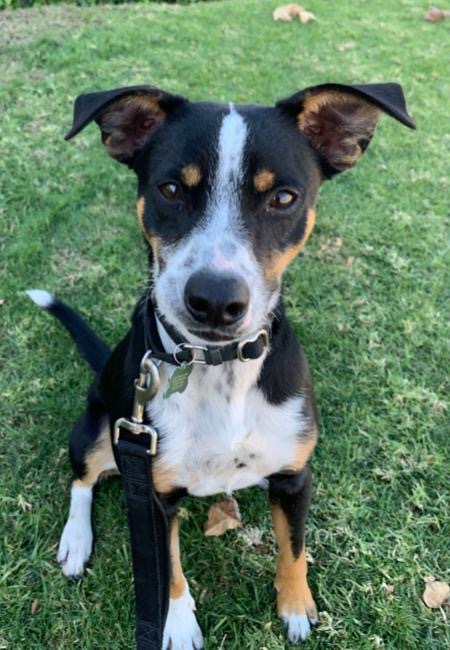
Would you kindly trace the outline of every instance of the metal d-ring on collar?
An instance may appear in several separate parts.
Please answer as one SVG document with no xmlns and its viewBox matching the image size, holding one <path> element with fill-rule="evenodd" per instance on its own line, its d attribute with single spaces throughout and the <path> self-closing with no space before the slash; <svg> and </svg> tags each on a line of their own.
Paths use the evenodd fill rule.
<svg viewBox="0 0 450 650">
<path fill-rule="evenodd" d="M 195 364 L 204 365 L 207 363 L 204 357 L 197 356 L 194 354 L 198 351 L 199 352 L 205 352 L 209 349 L 205 346 L 196 345 L 185 342 L 182 342 L 177 344 L 172 354 L 175 361 L 179 366 L 183 366 Z M 184 350 L 188 350 L 192 351 L 192 359 L 188 361 L 179 360 L 178 354 Z"/>
<path fill-rule="evenodd" d="M 252 337 L 250 337 L 239 342 L 237 346 L 237 358 L 242 362 L 247 362 L 253 359 L 250 357 L 246 357 L 244 353 L 244 349 L 247 344 L 256 343 L 261 336 L 263 340 L 263 351 L 269 348 L 269 335 L 267 329 L 261 329 Z"/>
</svg>

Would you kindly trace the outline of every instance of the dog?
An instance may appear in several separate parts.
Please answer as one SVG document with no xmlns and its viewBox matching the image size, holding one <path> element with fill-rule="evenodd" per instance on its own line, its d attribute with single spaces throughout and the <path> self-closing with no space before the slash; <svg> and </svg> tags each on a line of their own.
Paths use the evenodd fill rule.
<svg viewBox="0 0 450 650">
<path fill-rule="evenodd" d="M 30 297 L 64 324 L 97 375 L 88 395 L 86 410 L 74 427 L 70 439 L 70 458 L 74 473 L 69 516 L 59 543 L 58 558 L 65 576 L 80 577 L 92 550 L 91 507 L 94 487 L 102 475 L 117 472 L 112 440 L 113 422 L 131 411 L 133 382 L 146 349 L 146 330 L 150 311 L 155 332 L 167 352 L 177 353 L 177 337 L 193 350 L 191 371 L 183 391 L 168 391 L 174 369 L 166 363 L 160 364 L 161 389 L 146 408 L 147 416 L 159 433 L 158 451 L 154 464 L 154 487 L 164 503 L 170 524 L 171 571 L 170 602 L 162 646 L 176 650 L 203 647 L 202 634 L 195 616 L 195 605 L 181 567 L 176 509 L 183 494 L 202 496 L 233 492 L 268 480 L 270 505 L 279 552 L 275 580 L 278 613 L 293 644 L 306 639 L 319 617 L 308 583 L 304 533 L 311 492 L 311 474 L 307 463 L 317 442 L 317 417 L 312 383 L 305 355 L 286 317 L 282 300 L 282 276 L 287 266 L 302 250 L 314 227 L 316 198 L 322 182 L 354 166 L 367 148 L 382 111 L 413 129 L 401 87 L 396 84 L 347 85 L 328 83 L 304 89 L 271 107 L 197 102 L 145 85 L 81 95 L 75 100 L 73 125 L 65 139 L 70 139 L 95 120 L 109 156 L 133 169 L 137 177 L 137 216 L 149 253 L 149 283 L 133 314 L 130 331 L 112 352 L 73 310 L 43 290 L 30 290 Z M 241 342 L 240 357 L 216 366 L 201 364 L 202 350 L 219 350 Z M 258 358 L 246 358 L 242 348 L 262 331 L 267 331 L 267 342 Z"/>
</svg>

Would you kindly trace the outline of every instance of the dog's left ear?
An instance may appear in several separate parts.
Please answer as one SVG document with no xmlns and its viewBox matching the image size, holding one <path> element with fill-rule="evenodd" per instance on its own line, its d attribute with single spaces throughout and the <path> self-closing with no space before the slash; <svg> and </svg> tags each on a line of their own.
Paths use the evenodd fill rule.
<svg viewBox="0 0 450 650">
<path fill-rule="evenodd" d="M 296 119 L 299 128 L 322 160 L 325 175 L 329 177 L 352 167 L 365 151 L 373 135 L 379 116 L 382 111 L 393 117 L 413 130 L 416 126 L 407 113 L 405 99 L 400 85 L 395 83 L 359 85 L 346 85 L 329 83 L 307 88 L 288 98 L 278 102 L 276 106 Z"/>
<path fill-rule="evenodd" d="M 83 94 L 77 97 L 74 104 L 73 126 L 64 138 L 68 140 L 75 136 L 91 122 L 95 120 L 101 131 L 102 141 L 108 153 L 118 161 L 129 164 L 136 152 L 143 148 L 164 122 L 169 112 L 173 111 L 188 100 L 183 97 L 171 94 L 150 86 L 134 86 L 105 91 Z"/>
</svg>

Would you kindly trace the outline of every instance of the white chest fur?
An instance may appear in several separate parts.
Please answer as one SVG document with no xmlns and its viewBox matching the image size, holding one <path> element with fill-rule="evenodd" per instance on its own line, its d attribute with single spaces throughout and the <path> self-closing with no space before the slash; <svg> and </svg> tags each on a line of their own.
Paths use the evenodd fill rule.
<svg viewBox="0 0 450 650">
<path fill-rule="evenodd" d="M 212 495 L 221 492 L 230 493 L 235 490 L 257 484 L 265 477 L 292 463 L 298 446 L 298 437 L 308 424 L 302 416 L 302 396 L 295 396 L 278 406 L 269 404 L 256 384 L 262 363 L 262 359 L 246 363 L 230 362 L 217 367 L 195 366 L 190 376 L 188 386 L 182 394 L 175 393 L 165 400 L 163 396 L 172 368 L 161 367 L 162 386 L 157 396 L 149 405 L 149 416 L 161 435 L 158 461 L 164 469 L 172 472 L 175 485 L 186 488 L 190 494 L 198 496 Z"/>
</svg>

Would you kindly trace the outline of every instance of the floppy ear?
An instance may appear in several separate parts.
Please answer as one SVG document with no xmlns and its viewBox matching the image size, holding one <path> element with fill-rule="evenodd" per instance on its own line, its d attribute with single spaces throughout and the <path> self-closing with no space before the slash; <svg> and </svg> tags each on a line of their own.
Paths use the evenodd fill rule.
<svg viewBox="0 0 450 650">
<path fill-rule="evenodd" d="M 365 151 L 373 135 L 379 116 L 382 111 L 393 117 L 411 129 L 416 127 L 408 115 L 404 96 L 400 85 L 393 83 L 358 85 L 348 85 L 328 83 L 307 88 L 292 96 L 277 103 L 277 107 L 295 117 L 299 128 L 322 160 L 326 176 L 331 176 L 352 167 Z"/>
<path fill-rule="evenodd" d="M 129 163 L 136 152 L 143 148 L 155 132 L 164 122 L 169 111 L 173 110 L 181 104 L 187 102 L 185 98 L 170 94 L 150 86 L 135 86 L 106 91 L 79 95 L 74 102 L 73 126 L 64 138 L 68 140 L 75 136 L 91 122 L 95 120 L 101 131 L 102 142 L 111 156 L 121 162 Z"/>
</svg>

